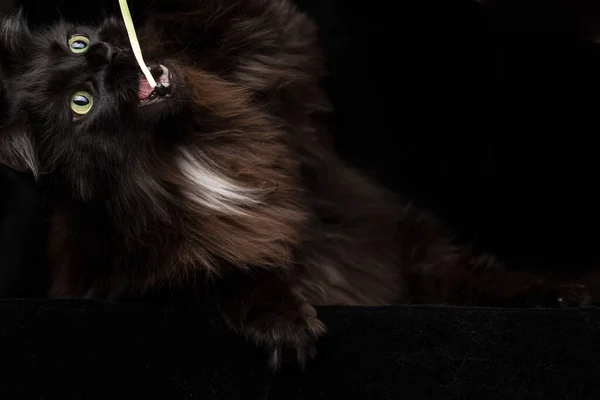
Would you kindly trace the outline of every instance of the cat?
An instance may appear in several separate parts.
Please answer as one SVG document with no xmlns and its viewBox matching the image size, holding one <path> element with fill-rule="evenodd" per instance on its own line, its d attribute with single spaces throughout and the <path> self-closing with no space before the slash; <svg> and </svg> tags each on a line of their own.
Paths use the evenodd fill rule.
<svg viewBox="0 0 600 400">
<path fill-rule="evenodd" d="M 144 56 L 154 77 L 166 90 L 162 93 L 154 92 L 135 61 L 123 22 L 111 15 L 95 26 L 78 26 L 63 20 L 42 28 L 29 28 L 22 10 L 3 20 L 0 25 L 1 93 L 6 102 L 6 118 L 0 125 L 0 163 L 33 176 L 51 208 L 45 256 L 52 279 L 49 297 L 117 299 L 195 284 L 198 293 L 214 301 L 227 326 L 268 351 L 270 369 L 277 372 L 287 360 L 303 367 L 316 356 L 316 341 L 328 331 L 314 309 L 320 305 L 371 306 L 416 303 L 493 306 L 567 307 L 588 305 L 589 293 L 583 284 L 561 284 L 529 273 L 508 271 L 493 255 L 478 255 L 472 247 L 454 243 L 452 233 L 428 212 L 418 209 L 341 159 L 336 153 L 328 132 L 328 117 L 333 109 L 320 83 L 327 73 L 315 23 L 289 0 L 208 0 L 201 2 L 173 0 L 168 12 L 156 4 L 145 23 L 137 27 Z"/>
</svg>

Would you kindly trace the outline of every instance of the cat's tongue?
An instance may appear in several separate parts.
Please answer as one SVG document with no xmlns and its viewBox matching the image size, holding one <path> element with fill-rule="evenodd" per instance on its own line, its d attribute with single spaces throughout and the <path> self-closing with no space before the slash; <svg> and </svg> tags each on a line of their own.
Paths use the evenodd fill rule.
<svg viewBox="0 0 600 400">
<path fill-rule="evenodd" d="M 143 101 L 148 99 L 154 90 L 154 89 L 150 84 L 146 78 L 145 76 L 141 76 L 140 78 L 138 95 L 140 100 Z"/>
</svg>

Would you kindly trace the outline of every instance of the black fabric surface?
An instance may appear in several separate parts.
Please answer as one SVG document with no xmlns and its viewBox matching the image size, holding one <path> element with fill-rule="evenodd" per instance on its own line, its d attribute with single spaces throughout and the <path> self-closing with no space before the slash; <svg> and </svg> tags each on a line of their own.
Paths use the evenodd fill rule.
<svg viewBox="0 0 600 400">
<path fill-rule="evenodd" d="M 99 399 L 120 398 L 286 400 L 347 398 L 388 400 L 457 399 L 465 400 L 526 399 L 600 399 L 600 309 L 546 311 L 423 307 L 357 308 L 318 308 L 323 320 L 329 327 L 329 333 L 319 344 L 319 358 L 302 373 L 289 368 L 274 376 L 268 371 L 262 353 L 233 336 L 199 310 L 92 302 L 0 301 L 0 349 L 2 367 L 0 397 L 4 399 Z"/>
</svg>

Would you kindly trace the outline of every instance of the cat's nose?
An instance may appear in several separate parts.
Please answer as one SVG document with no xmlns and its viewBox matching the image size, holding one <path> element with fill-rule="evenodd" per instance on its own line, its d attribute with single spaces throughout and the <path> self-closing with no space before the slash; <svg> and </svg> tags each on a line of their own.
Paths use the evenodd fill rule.
<svg viewBox="0 0 600 400">
<path fill-rule="evenodd" d="M 89 56 L 92 57 L 101 63 L 110 63 L 118 54 L 123 53 L 121 49 L 108 43 L 104 42 L 93 44 L 88 51 Z"/>
</svg>

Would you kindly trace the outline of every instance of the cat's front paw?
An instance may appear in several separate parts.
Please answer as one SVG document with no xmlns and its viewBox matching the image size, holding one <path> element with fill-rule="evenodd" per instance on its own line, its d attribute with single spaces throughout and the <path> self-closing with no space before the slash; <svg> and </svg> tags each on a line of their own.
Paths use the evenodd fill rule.
<svg viewBox="0 0 600 400">
<path fill-rule="evenodd" d="M 326 331 L 326 327 L 318 318 L 315 308 L 306 302 L 301 296 L 297 294 L 283 281 L 271 276 L 261 280 L 256 280 L 250 285 L 235 286 L 236 290 L 231 291 L 222 303 L 222 314 L 229 327 L 241 334 L 260 347 L 267 351 L 271 370 L 276 371 L 289 362 L 296 363 L 302 370 L 317 354 L 316 345 L 317 341 Z"/>
<path fill-rule="evenodd" d="M 303 370 L 308 362 L 313 360 L 317 353 L 316 342 L 326 331 L 326 327 L 318 318 L 315 310 L 310 304 L 305 303 L 292 308 L 282 309 L 250 309 L 245 316 L 243 323 L 240 327 L 241 333 L 268 352 L 269 360 L 269 366 L 273 372 L 279 370 L 283 364 L 296 363 Z"/>
<path fill-rule="evenodd" d="M 317 341 L 326 331 L 325 325 L 318 319 L 316 310 L 298 293 L 294 291 L 287 279 L 271 271 L 263 271 L 250 274 L 241 273 L 221 282 L 219 294 L 219 300 L 222 314 L 228 326 L 268 352 L 269 358 L 269 365 L 273 371 L 279 370 L 284 363 L 294 362 L 304 369 L 308 361 L 312 360 L 317 353 L 316 346 Z"/>
</svg>

